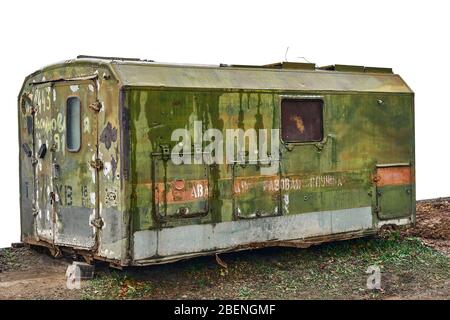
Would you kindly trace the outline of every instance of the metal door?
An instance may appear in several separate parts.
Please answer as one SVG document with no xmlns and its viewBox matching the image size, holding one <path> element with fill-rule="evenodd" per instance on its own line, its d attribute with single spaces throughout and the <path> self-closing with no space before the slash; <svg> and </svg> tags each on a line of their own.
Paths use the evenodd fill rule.
<svg viewBox="0 0 450 320">
<path fill-rule="evenodd" d="M 383 164 L 377 165 L 376 174 L 374 180 L 376 184 L 376 209 L 379 219 L 392 219 L 405 217 L 409 217 L 413 212 L 414 199 L 413 194 L 413 190 L 414 172 L 408 162 L 404 164 Z"/>
<path fill-rule="evenodd" d="M 99 106 L 97 99 L 97 91 L 95 82 L 88 80 L 84 81 L 71 81 L 55 83 L 41 91 L 43 95 L 40 99 L 39 109 L 35 114 L 36 128 L 35 150 L 48 150 L 43 157 L 37 151 L 38 164 L 36 168 L 36 201 L 39 205 L 40 215 L 38 219 L 41 231 L 39 236 L 49 240 L 51 234 L 52 242 L 56 245 L 67 245 L 84 249 L 93 248 L 96 242 L 96 231 L 101 223 L 99 219 L 98 182 L 99 175 L 98 171 L 101 167 L 101 163 L 98 159 L 98 133 L 97 122 Z M 42 196 L 47 201 L 40 200 Z"/>
<path fill-rule="evenodd" d="M 232 180 L 233 214 L 235 219 L 248 219 L 282 215 L 282 206 L 281 202 L 282 190 L 280 183 L 279 166 L 279 160 L 275 159 L 269 164 L 275 168 L 273 175 L 262 175 L 261 172 L 266 165 L 249 163 L 242 164 L 238 163 L 234 163 L 232 167 L 233 178 Z"/>
<path fill-rule="evenodd" d="M 49 147 L 53 140 L 53 128 L 54 118 L 52 102 L 52 88 L 50 83 L 37 85 L 34 88 L 33 101 L 31 114 L 33 118 L 32 121 L 35 125 L 29 126 L 33 128 L 33 144 L 32 151 L 33 155 L 31 159 L 33 166 L 34 173 L 33 194 L 33 209 L 35 234 L 38 239 L 51 243 L 54 241 L 54 222 L 55 216 L 53 196 L 52 165 L 52 156 L 49 151 Z"/>
</svg>

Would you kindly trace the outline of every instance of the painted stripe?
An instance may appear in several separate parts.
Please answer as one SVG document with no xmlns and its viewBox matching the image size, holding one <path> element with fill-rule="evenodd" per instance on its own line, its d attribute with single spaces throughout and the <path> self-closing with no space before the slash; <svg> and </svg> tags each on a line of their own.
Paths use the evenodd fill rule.
<svg viewBox="0 0 450 320">
<path fill-rule="evenodd" d="M 400 185 L 411 184 L 413 179 L 412 174 L 411 167 L 397 166 L 399 167 L 385 167 L 377 169 L 377 178 L 376 176 L 377 186 L 380 187 L 390 185 Z"/>
<path fill-rule="evenodd" d="M 373 229 L 373 220 L 371 207 L 362 207 L 342 210 L 315 212 L 293 215 L 261 218 L 257 219 L 232 221 L 215 224 L 191 225 L 155 230 L 147 230 L 135 232 L 134 237 L 134 260 L 148 259 L 155 256 L 164 257 L 224 249 L 246 244 L 276 240 L 286 240 L 305 239 L 311 237 L 321 236 L 353 231 Z"/>
</svg>

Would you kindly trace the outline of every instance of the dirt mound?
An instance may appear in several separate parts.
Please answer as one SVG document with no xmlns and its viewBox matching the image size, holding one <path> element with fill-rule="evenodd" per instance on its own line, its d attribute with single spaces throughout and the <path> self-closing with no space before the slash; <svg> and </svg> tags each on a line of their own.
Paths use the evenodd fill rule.
<svg viewBox="0 0 450 320">
<path fill-rule="evenodd" d="M 411 235 L 419 236 L 426 239 L 450 240 L 450 198 L 442 198 L 440 199 L 426 200 L 417 202 L 416 211 L 416 216 L 417 222 L 415 228 L 411 229 Z"/>
<path fill-rule="evenodd" d="M 406 231 L 406 235 L 420 237 L 425 244 L 432 247 L 450 257 L 450 198 L 439 198 L 435 199 L 418 201 L 416 205 L 416 225 L 414 228 L 410 228 Z"/>
</svg>

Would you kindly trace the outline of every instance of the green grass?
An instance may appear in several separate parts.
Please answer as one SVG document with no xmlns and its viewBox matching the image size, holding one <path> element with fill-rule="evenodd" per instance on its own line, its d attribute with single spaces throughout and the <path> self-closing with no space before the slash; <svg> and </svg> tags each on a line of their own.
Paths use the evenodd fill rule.
<svg viewBox="0 0 450 320">
<path fill-rule="evenodd" d="M 112 272 L 108 274 L 103 274 L 101 277 L 97 277 L 90 281 L 88 287 L 84 289 L 83 299 L 89 300 L 96 299 L 142 299 L 147 297 L 153 290 L 153 284 L 148 281 L 138 281 L 129 277 L 125 274 L 117 272 Z"/>
<path fill-rule="evenodd" d="M 85 299 L 135 299 L 176 298 L 251 299 L 287 299 L 310 298 L 326 299 L 343 298 L 377 299 L 387 295 L 401 295 L 411 291 L 434 288 L 450 278 L 448 258 L 421 243 L 419 238 L 403 238 L 397 231 L 381 237 L 377 237 L 329 243 L 307 249 L 283 248 L 273 248 L 220 255 L 228 265 L 226 269 L 217 265 L 213 257 L 198 258 L 169 265 L 156 266 L 120 272 L 100 272 L 85 291 Z M 382 291 L 371 291 L 366 289 L 367 268 L 372 265 L 378 266 L 382 273 Z"/>
</svg>

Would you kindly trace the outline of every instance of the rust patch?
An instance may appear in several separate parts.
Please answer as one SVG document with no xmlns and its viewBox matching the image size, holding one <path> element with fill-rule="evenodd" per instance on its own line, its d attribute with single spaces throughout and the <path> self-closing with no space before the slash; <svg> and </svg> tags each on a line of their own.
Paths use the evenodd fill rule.
<svg viewBox="0 0 450 320">
<path fill-rule="evenodd" d="M 113 182 L 114 180 L 116 175 L 117 167 L 117 162 L 115 158 L 113 157 L 115 156 L 111 156 L 111 161 L 112 177 Z"/>
<path fill-rule="evenodd" d="M 177 180 L 166 183 L 157 183 L 155 187 L 156 194 L 156 198 L 159 204 L 165 201 L 168 203 L 174 203 L 187 202 L 199 200 L 204 200 L 208 198 L 209 194 L 208 180 L 192 180 L 186 181 L 180 180 Z M 167 186 L 167 189 L 164 187 Z"/>
<path fill-rule="evenodd" d="M 413 180 L 411 168 L 412 167 L 398 166 L 396 167 L 386 167 L 377 169 L 377 174 L 374 178 L 374 181 L 378 187 L 390 185 L 404 185 L 413 183 Z"/>
</svg>

